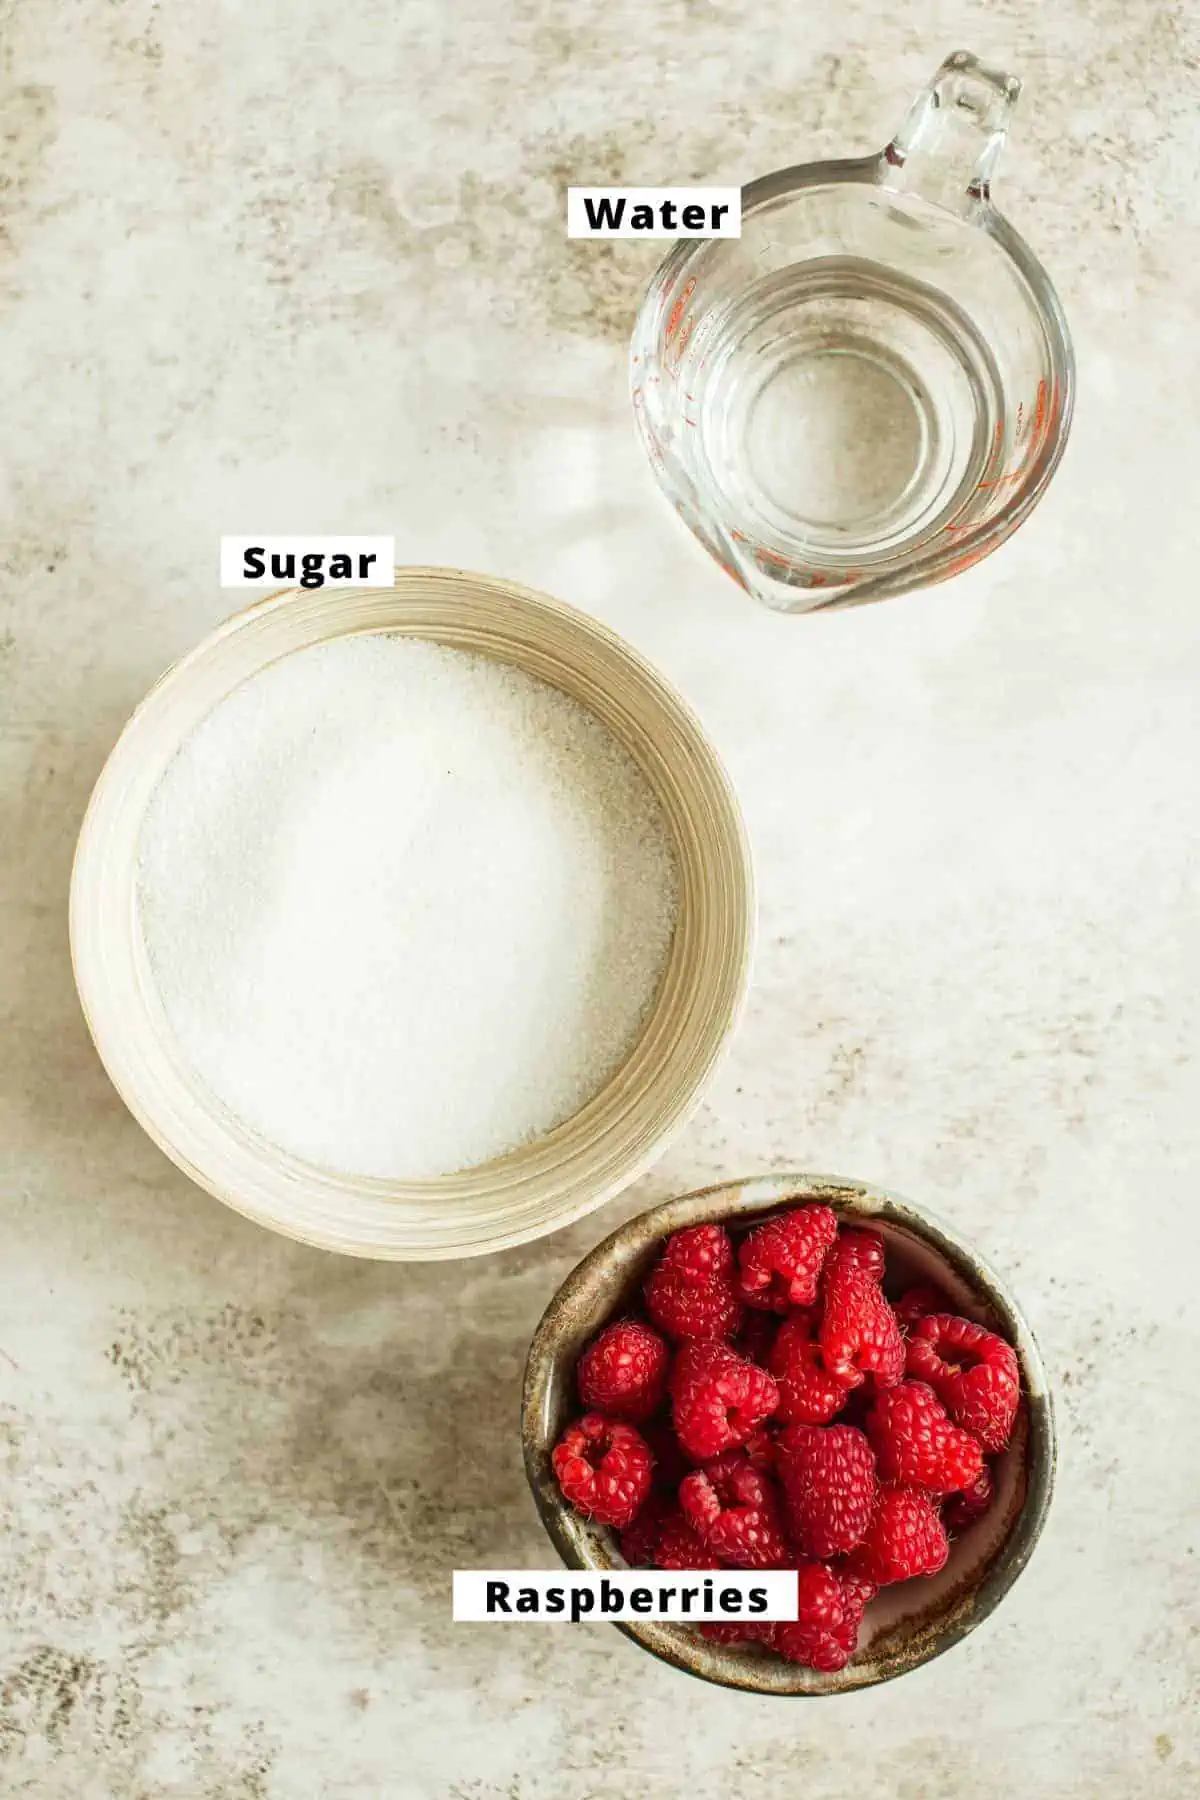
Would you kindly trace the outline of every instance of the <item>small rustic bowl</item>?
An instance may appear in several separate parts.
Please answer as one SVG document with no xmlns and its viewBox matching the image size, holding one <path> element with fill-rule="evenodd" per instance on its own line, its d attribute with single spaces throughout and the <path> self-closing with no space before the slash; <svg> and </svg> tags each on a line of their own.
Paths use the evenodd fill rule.
<svg viewBox="0 0 1200 1800">
<path fill-rule="evenodd" d="M 573 1375 L 579 1352 L 602 1325 L 639 1296 L 643 1279 L 668 1234 L 714 1220 L 742 1226 L 804 1202 L 824 1201 L 850 1222 L 868 1223 L 887 1240 L 889 1269 L 910 1282 L 936 1280 L 963 1314 L 1000 1333 L 1015 1347 L 1020 1361 L 1024 1398 L 1011 1442 L 997 1462 L 997 1496 L 988 1514 L 954 1542 L 948 1563 L 938 1576 L 886 1587 L 866 1613 L 857 1654 L 843 1670 L 829 1674 L 794 1666 L 753 1646 L 721 1646 L 682 1626 L 661 1622 L 621 1623 L 617 1627 L 649 1651 L 683 1671 L 718 1684 L 762 1694 L 816 1697 L 876 1685 L 925 1664 L 966 1636 L 1001 1602 L 1027 1563 L 1044 1525 L 1051 1499 L 1056 1461 L 1055 1429 L 1046 1372 L 1033 1336 L 1015 1300 L 988 1266 L 945 1225 L 896 1195 L 837 1177 L 796 1173 L 731 1183 L 669 1200 L 627 1221 L 578 1264 L 554 1296 L 535 1333 L 526 1364 L 522 1416 L 524 1463 L 538 1511 L 560 1557 L 571 1568 L 600 1570 L 623 1567 L 612 1531 L 583 1519 L 563 1499 L 551 1470 L 551 1451 L 564 1425 L 581 1411 Z"/>
<path fill-rule="evenodd" d="M 228 619 L 159 681 L 129 720 L 98 781 L 81 830 L 72 881 L 69 929 L 77 987 L 93 1039 L 117 1090 L 151 1137 L 198 1185 L 260 1223 L 317 1246 L 384 1260 L 432 1260 L 487 1254 L 551 1232 L 607 1201 L 645 1170 L 699 1102 L 739 1016 L 749 974 L 754 926 L 753 869 L 740 809 L 722 765 L 693 713 L 650 664 L 604 626 L 569 606 L 511 583 L 451 569 L 399 568 L 390 589 L 287 591 Z M 138 917 L 136 883 L 139 832 L 154 788 L 184 739 L 233 689 L 281 657 L 319 643 L 365 632 L 405 634 L 509 663 L 562 690 L 591 711 L 638 763 L 660 803 L 677 854 L 679 910 L 667 966 L 644 1027 L 625 1062 L 572 1119 L 506 1156 L 435 1180 L 372 1179 L 323 1168 L 288 1155 L 243 1125 L 202 1085 L 179 1055 L 153 982 Z"/>
</svg>

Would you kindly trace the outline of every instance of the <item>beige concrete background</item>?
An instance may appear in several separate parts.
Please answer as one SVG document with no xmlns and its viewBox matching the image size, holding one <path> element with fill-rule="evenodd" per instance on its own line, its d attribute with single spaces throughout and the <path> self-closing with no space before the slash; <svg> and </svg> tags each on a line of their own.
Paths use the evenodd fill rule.
<svg viewBox="0 0 1200 1800">
<path fill-rule="evenodd" d="M 874 1800 L 1185 1800 L 1199 1789 L 1200 1555 L 1196 1554 L 1200 1093 L 1196 1075 L 1200 613 L 1196 598 L 1198 52 L 1195 9 L 1141 0 L 761 7 L 744 0 L 475 1 L 2 0 L 0 119 L 0 1393 L 0 1790 L 41 1800 Z M 739 781 L 760 862 L 763 934 L 751 1009 L 712 1102 L 623 1205 L 539 1245 L 480 1264 L 407 1269 L 342 1262 L 268 1237 L 189 1186 L 127 1118 L 91 1052 L 71 989 L 64 922 L 70 852 L 89 788 L 124 716 L 161 668 L 232 608 L 214 582 L 219 532 L 396 531 L 399 559 L 472 565 L 536 584 L 596 611 L 657 659 L 699 707 Z M 609 1631 L 450 1627 L 449 1569 L 548 1561 L 519 1468 L 515 1410 L 524 1344 L 558 1277 L 622 1212 L 710 1179 L 793 1165 L 874 1177 L 944 1211 L 1010 1276 L 1039 1329 L 1058 1387 L 1064 1466 L 1049 1535 L 1002 1611 L 952 1656 L 885 1690 L 825 1704 L 759 1702 L 690 1685 Z M 1074 445 L 1042 510 L 1001 554 L 939 591 L 835 619 L 789 622 L 755 608 L 695 550 L 653 490 L 627 420 L 623 342 L 654 248 L 568 245 L 560 218 L 565 181 L 733 182 L 798 158 L 877 147 L 945 50 L 961 45 L 1013 66 L 1028 83 L 996 193 L 1056 276 L 1078 339 L 1081 397 Z"/>
</svg>

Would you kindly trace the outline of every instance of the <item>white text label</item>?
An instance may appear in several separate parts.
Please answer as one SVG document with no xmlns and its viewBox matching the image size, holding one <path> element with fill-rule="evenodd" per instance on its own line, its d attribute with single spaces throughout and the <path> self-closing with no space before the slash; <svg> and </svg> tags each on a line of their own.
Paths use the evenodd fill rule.
<svg viewBox="0 0 1200 1800">
<path fill-rule="evenodd" d="M 687 188 L 683 187 L 634 188 L 569 187 L 567 201 L 567 238 L 670 238 L 699 239 L 741 236 L 741 190 L 736 187 Z"/>
<path fill-rule="evenodd" d="M 296 536 L 222 536 L 220 546 L 220 583 L 223 588 L 273 589 L 294 584 L 310 590 L 325 587 L 393 587 L 395 544 L 393 536 Z"/>
</svg>

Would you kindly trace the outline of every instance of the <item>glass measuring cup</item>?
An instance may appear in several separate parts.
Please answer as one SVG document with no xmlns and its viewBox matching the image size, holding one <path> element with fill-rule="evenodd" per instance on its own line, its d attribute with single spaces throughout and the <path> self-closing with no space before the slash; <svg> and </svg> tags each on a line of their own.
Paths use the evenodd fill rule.
<svg viewBox="0 0 1200 1800">
<path fill-rule="evenodd" d="M 804 611 L 868 602 L 943 580 L 976 562 L 1011 535 L 1043 493 L 1065 448 L 1073 404 L 1073 354 L 1060 302 L 1035 255 L 990 202 L 990 182 L 1021 82 L 960 51 L 945 61 L 883 153 L 865 158 L 805 165 L 769 174 L 743 189 L 742 238 L 681 241 L 660 266 L 641 306 L 631 348 L 631 394 L 641 434 L 661 486 L 696 536 L 750 593 L 780 611 Z"/>
</svg>

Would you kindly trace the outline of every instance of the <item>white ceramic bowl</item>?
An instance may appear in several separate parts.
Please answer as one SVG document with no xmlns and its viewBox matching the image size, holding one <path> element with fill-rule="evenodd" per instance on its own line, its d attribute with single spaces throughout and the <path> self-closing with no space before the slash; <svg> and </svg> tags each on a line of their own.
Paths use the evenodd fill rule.
<svg viewBox="0 0 1200 1800">
<path fill-rule="evenodd" d="M 397 569 L 393 589 L 283 592 L 228 620 L 162 678 L 131 717 L 99 778 L 81 830 L 72 882 L 70 917 L 73 962 L 84 1013 L 101 1058 L 125 1103 L 159 1146 L 200 1185 L 248 1217 L 309 1243 L 363 1256 L 407 1260 L 443 1259 L 492 1252 L 550 1232 L 607 1201 L 645 1170 L 697 1104 L 740 1012 L 749 974 L 754 916 L 752 871 L 744 827 L 730 782 L 691 711 L 647 662 L 601 625 L 563 604 L 500 580 L 450 569 Z M 246 1128 L 203 1086 L 179 1056 L 152 981 L 137 915 L 135 885 L 139 833 L 150 796 L 181 742 L 230 691 L 278 658 L 318 642 L 367 631 L 402 633 L 493 657 L 548 681 L 588 707 L 637 760 L 658 796 L 674 841 L 681 879 L 678 920 L 666 971 L 646 1026 L 622 1068 L 573 1118 L 526 1147 L 478 1167 L 436 1180 L 392 1181 L 348 1176 L 294 1159 Z"/>
</svg>

